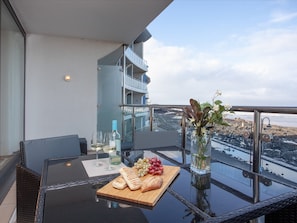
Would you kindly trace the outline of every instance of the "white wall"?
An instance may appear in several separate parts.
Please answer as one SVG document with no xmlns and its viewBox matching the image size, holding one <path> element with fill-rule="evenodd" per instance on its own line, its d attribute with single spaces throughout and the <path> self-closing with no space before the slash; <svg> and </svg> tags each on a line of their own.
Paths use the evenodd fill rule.
<svg viewBox="0 0 297 223">
<path fill-rule="evenodd" d="M 25 118 L 25 139 L 30 139 L 72 134 L 77 134 L 81 137 L 87 138 L 89 145 L 92 132 L 96 129 L 97 117 L 97 60 L 118 48 L 122 44 L 107 42 L 49 36 L 31 34 L 27 36 L 26 59 L 26 85 Z M 71 75 L 71 82 L 65 82 L 63 76 L 67 74 Z"/>
</svg>

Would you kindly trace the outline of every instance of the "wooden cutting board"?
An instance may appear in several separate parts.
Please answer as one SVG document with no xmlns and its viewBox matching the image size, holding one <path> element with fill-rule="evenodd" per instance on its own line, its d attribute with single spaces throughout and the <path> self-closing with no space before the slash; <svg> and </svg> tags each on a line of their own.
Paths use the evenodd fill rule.
<svg viewBox="0 0 297 223">
<path fill-rule="evenodd" d="M 163 183 L 161 187 L 161 188 L 155 190 L 149 191 L 142 193 L 140 189 L 135 191 L 131 191 L 128 187 L 122 190 L 115 189 L 112 185 L 112 181 L 107 184 L 103 187 L 97 190 L 97 195 L 107 197 L 124 200 L 124 201 L 135 202 L 135 203 L 150 206 L 154 206 L 165 191 L 179 173 L 180 171 L 180 167 L 174 166 L 169 166 L 163 165 L 164 170 L 161 176 L 163 179 Z M 149 174 L 141 178 L 142 181 L 146 179 L 149 175 Z"/>
</svg>

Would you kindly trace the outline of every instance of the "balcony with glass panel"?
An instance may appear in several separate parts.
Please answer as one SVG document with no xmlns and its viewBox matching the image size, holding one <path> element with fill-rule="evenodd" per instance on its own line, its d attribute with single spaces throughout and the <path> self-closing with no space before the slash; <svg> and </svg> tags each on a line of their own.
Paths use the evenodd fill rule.
<svg viewBox="0 0 297 223">
<path fill-rule="evenodd" d="M 249 171 L 256 172 L 281 181 L 296 184 L 297 180 L 297 108 L 293 107 L 261 107 L 235 106 L 231 109 L 236 113 L 232 114 L 228 114 L 225 118 L 230 126 L 217 126 L 214 134 L 212 138 L 212 159 L 227 163 L 234 166 L 239 166 Z M 138 131 L 170 131 L 174 130 L 178 132 L 179 142 L 179 147 L 189 154 L 191 147 L 191 137 L 192 131 L 191 126 L 187 123 L 183 114 L 183 105 L 145 105 L 140 107 L 131 105 L 122 105 L 123 117 L 129 115 L 130 119 L 125 119 L 123 123 L 123 140 L 129 141 L 133 143 L 133 135 Z M 138 128 L 137 124 L 141 115 L 141 123 L 144 124 L 142 128 Z"/>
<path fill-rule="evenodd" d="M 125 51 L 125 55 L 129 62 L 135 65 L 136 72 L 147 72 L 148 70 L 148 66 L 146 61 L 135 53 L 132 49 L 128 47 Z"/>
<path fill-rule="evenodd" d="M 147 93 L 148 91 L 147 87 L 147 83 L 144 82 L 138 79 L 134 78 L 133 78 L 129 75 L 125 75 L 125 88 L 129 90 L 141 93 Z"/>
</svg>

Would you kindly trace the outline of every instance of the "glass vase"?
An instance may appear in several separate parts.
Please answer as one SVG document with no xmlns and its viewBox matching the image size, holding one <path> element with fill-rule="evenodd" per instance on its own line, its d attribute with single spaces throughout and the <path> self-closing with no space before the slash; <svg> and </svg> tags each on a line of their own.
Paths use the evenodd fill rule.
<svg viewBox="0 0 297 223">
<path fill-rule="evenodd" d="M 194 173 L 202 175 L 210 173 L 211 153 L 211 136 L 208 132 L 201 135 L 194 135 L 194 137 L 191 148 L 191 163 L 190 168 Z"/>
<path fill-rule="evenodd" d="M 211 175 L 210 173 L 201 175 L 199 174 L 197 174 L 193 172 L 191 174 L 191 185 L 198 189 L 199 190 L 201 190 L 210 189 L 211 183 Z"/>
</svg>

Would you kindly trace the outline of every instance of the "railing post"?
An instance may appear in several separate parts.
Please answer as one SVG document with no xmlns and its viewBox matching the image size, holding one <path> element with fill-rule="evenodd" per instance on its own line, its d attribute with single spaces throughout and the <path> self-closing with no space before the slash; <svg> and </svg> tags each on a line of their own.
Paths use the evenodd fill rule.
<svg viewBox="0 0 297 223">
<path fill-rule="evenodd" d="M 253 138 L 253 172 L 259 173 L 260 171 L 261 153 L 261 148 L 260 131 L 260 127 L 261 129 L 260 122 L 260 112 L 256 110 L 254 112 L 254 128 L 253 133 L 254 131 Z"/>
<path fill-rule="evenodd" d="M 152 106 L 149 107 L 150 117 L 150 131 L 153 131 L 153 110 Z"/>
<path fill-rule="evenodd" d="M 259 202 L 260 198 L 260 184 L 259 175 L 254 175 L 253 184 L 253 199 L 254 203 L 255 203 Z"/>
<path fill-rule="evenodd" d="M 186 153 L 185 155 L 186 147 L 186 120 L 185 115 L 182 115 L 181 125 L 182 129 L 182 134 L 181 138 L 182 136 L 181 142 L 182 146 L 181 144 L 182 148 L 182 160 L 183 164 L 186 164 Z"/>
<path fill-rule="evenodd" d="M 183 149 L 185 149 L 186 141 L 186 122 L 185 118 L 186 119 L 184 115 L 182 115 L 181 125 L 182 129 L 182 139 L 181 143 L 182 143 L 181 145 Z"/>
<path fill-rule="evenodd" d="M 121 115 L 122 113 L 121 122 L 121 134 L 122 140 L 121 138 L 122 142 L 124 141 L 126 140 L 124 140 L 126 136 L 125 131 L 125 123 L 124 118 L 125 110 L 125 106 L 120 106 L 120 107 L 122 111 Z"/>
<path fill-rule="evenodd" d="M 126 78 L 125 80 L 126 76 L 126 47 L 127 46 L 123 45 L 123 66 L 122 64 L 123 72 L 123 77 L 122 81 L 123 81 L 122 87 L 123 85 L 122 94 L 122 104 L 126 104 L 126 91 L 125 93 L 126 89 Z"/>
<path fill-rule="evenodd" d="M 132 128 L 132 142 L 134 142 L 135 128 L 135 108 L 133 105 L 132 110 L 132 124 L 131 122 Z"/>
</svg>

